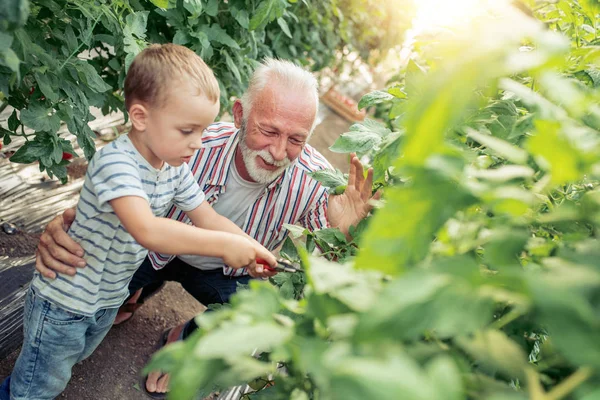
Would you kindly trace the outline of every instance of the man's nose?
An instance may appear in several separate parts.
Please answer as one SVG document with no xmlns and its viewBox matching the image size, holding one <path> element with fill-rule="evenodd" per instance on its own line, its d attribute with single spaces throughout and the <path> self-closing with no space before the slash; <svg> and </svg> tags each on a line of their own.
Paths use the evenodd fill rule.
<svg viewBox="0 0 600 400">
<path fill-rule="evenodd" d="M 287 155 L 286 152 L 287 148 L 286 143 L 287 145 L 287 141 L 286 139 L 282 137 L 278 137 L 271 145 L 270 153 L 276 161 L 281 161 L 285 159 Z"/>
</svg>

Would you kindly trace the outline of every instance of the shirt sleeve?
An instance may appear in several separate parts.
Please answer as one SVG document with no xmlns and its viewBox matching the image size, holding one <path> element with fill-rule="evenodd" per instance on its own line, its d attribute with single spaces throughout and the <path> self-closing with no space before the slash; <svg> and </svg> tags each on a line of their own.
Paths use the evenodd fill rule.
<svg viewBox="0 0 600 400">
<path fill-rule="evenodd" d="M 90 166 L 89 176 L 100 208 L 104 211 L 111 211 L 112 209 L 108 203 L 109 201 L 126 196 L 135 196 L 140 197 L 149 202 L 146 192 L 144 191 L 141 178 L 137 164 L 127 155 L 121 152 L 114 150 L 115 151 L 98 152 Z"/>
<path fill-rule="evenodd" d="M 323 189 L 321 195 L 316 202 L 315 206 L 313 207 L 299 220 L 300 224 L 312 232 L 318 230 L 330 227 L 329 222 L 327 218 L 327 212 L 328 202 L 329 196 L 327 190 Z"/>
<path fill-rule="evenodd" d="M 205 198 L 205 196 L 194 177 L 187 164 L 185 163 L 181 166 L 180 177 L 181 177 L 180 182 L 176 189 L 173 202 L 179 209 L 185 212 L 193 210 L 202 204 Z"/>
</svg>

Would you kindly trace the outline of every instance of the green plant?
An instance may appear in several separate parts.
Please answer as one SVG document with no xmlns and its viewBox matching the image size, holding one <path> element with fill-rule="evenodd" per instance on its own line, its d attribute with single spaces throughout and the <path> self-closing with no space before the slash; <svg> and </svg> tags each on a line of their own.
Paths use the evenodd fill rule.
<svg viewBox="0 0 600 400">
<path fill-rule="evenodd" d="M 147 367 L 171 371 L 171 398 L 180 399 L 269 376 L 281 362 L 287 371 L 273 375 L 273 382 L 247 399 L 535 399 L 594 399 L 600 396 L 600 246 L 597 237 L 600 220 L 600 124 L 597 35 L 598 5 L 596 1 L 521 2 L 518 7 L 500 7 L 450 35 L 418 38 L 420 67 L 413 62 L 400 73 L 398 85 L 364 96 L 360 105 L 388 104 L 386 125 L 367 120 L 340 137 L 331 149 L 368 156 L 375 170 L 377 187 L 385 187 L 385 204 L 371 216 L 363 233 L 354 239 L 359 251 L 333 232 L 325 252 L 331 259 L 308 257 L 303 245 L 297 252 L 307 273 L 303 292 L 280 289 L 265 282 L 255 282 L 234 297 L 230 308 L 197 317 L 202 328 L 187 340 L 164 348 Z M 315 177 L 334 189 L 343 182 L 336 172 Z M 307 235 L 306 248 L 319 236 L 317 232 Z M 249 356 L 256 348 L 263 353 L 259 359 Z M 288 242 L 284 253 L 296 257 Z"/>
<path fill-rule="evenodd" d="M 75 136 L 87 159 L 95 153 L 94 134 L 87 124 L 94 119 L 89 107 L 99 107 L 104 114 L 124 108 L 121 90 L 127 68 L 135 56 L 150 42 L 172 42 L 188 46 L 199 54 L 215 72 L 220 84 L 222 110 L 229 109 L 231 97 L 239 97 L 244 90 L 252 71 L 260 60 L 268 56 L 292 59 L 316 71 L 339 62 L 337 54 L 340 50 L 357 46 L 365 55 L 369 50 L 371 41 L 384 31 L 373 30 L 365 40 L 354 36 L 360 27 L 368 23 L 378 26 L 375 19 L 355 21 L 353 11 L 354 1 L 343 1 L 232 0 L 225 2 L 214 0 L 155 0 L 151 1 L 61 0 L 10 0 L 0 13 L 0 112 L 10 105 L 15 109 L 8 121 L 8 129 L 0 127 L 0 135 L 5 146 L 17 138 L 24 142 L 11 158 L 11 162 L 28 163 L 39 161 L 40 169 L 65 181 L 67 161 L 62 158 L 63 152 L 76 155 L 61 129 L 61 120 Z"/>
</svg>

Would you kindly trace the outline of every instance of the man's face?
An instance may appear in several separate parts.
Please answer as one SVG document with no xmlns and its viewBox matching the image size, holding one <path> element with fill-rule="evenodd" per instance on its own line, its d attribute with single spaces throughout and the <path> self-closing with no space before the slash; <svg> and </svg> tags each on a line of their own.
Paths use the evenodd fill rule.
<svg viewBox="0 0 600 400">
<path fill-rule="evenodd" d="M 246 171 L 251 179 L 257 182 L 267 184 L 276 179 L 300 154 L 309 136 L 316 113 L 317 104 L 314 97 L 307 93 L 287 93 L 285 88 L 277 85 L 272 85 L 264 88 L 255 99 L 251 110 L 245 121 L 241 121 L 241 138 L 240 145 L 245 171 L 239 171 L 243 176 Z"/>
</svg>

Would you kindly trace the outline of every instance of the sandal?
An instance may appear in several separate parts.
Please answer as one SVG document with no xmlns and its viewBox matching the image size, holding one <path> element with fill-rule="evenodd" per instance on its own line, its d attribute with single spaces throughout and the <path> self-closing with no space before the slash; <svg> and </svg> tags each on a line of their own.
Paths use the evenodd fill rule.
<svg viewBox="0 0 600 400">
<path fill-rule="evenodd" d="M 150 293 L 145 293 L 149 290 L 148 287 L 139 289 L 122 305 L 120 306 L 118 311 L 117 318 L 122 314 L 125 313 L 131 314 L 123 320 L 113 324 L 113 326 L 121 325 L 127 322 L 132 319 L 135 313 L 145 302 L 156 294 L 164 287 L 165 283 L 163 282 L 160 286 L 153 289 L 150 289 Z M 135 302 L 129 303 L 132 299 L 137 296 Z"/>
<path fill-rule="evenodd" d="M 149 375 L 142 375 L 139 380 L 139 385 L 141 389 L 149 398 L 156 399 L 166 399 L 168 393 L 149 392 L 146 387 L 146 382 Z M 172 329 L 173 328 L 167 328 L 162 332 L 161 337 L 158 343 L 156 350 L 157 351 L 159 350 L 167 344 L 168 336 Z M 157 378 L 160 379 L 164 374 Z"/>
</svg>

